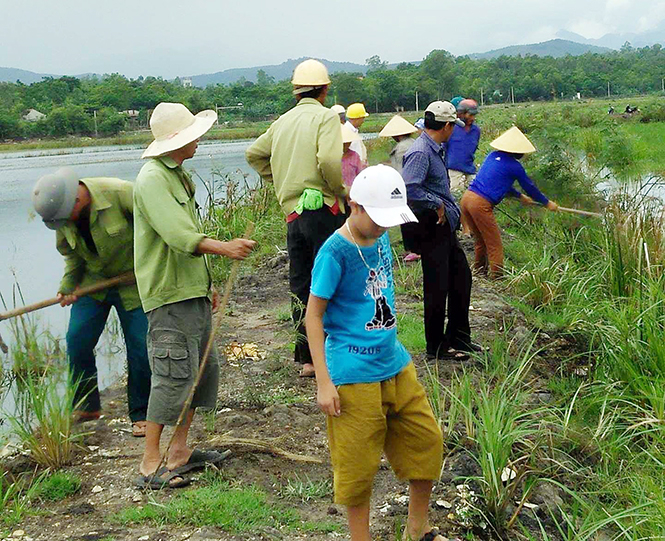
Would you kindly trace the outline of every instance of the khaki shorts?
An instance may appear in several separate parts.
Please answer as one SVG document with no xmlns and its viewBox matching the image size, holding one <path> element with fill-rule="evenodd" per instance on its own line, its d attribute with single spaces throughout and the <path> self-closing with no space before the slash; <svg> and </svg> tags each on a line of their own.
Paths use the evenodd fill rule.
<svg viewBox="0 0 665 541">
<path fill-rule="evenodd" d="M 413 363 L 409 363 L 399 374 L 389 380 L 375 383 L 342 385 L 338 387 L 342 414 L 338 417 L 327 416 L 327 429 L 334 475 L 334 502 L 348 506 L 358 506 L 369 502 L 374 477 L 380 465 L 381 455 L 384 451 L 397 476 L 402 480 L 435 480 L 439 478 L 442 465 L 443 451 L 442 434 L 434 417 L 423 387 L 418 381 Z"/>
<path fill-rule="evenodd" d="M 450 181 L 450 189 L 458 191 L 464 191 L 475 178 L 475 174 L 468 174 L 461 171 L 453 170 L 448 170 Z"/>
<path fill-rule="evenodd" d="M 152 372 L 151 389 L 147 413 L 147 420 L 164 425 L 175 425 L 197 375 L 211 330 L 212 320 L 211 304 L 207 298 L 202 297 L 165 305 L 147 313 L 149 325 L 147 343 L 150 367 Z M 192 407 L 214 408 L 216 404 L 219 378 L 219 363 L 216 349 L 213 345 L 203 376 L 193 398 Z"/>
</svg>

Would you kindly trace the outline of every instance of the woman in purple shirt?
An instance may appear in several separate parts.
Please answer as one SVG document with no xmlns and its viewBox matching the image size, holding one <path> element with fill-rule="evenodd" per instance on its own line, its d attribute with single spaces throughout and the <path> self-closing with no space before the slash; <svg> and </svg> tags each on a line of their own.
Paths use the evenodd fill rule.
<svg viewBox="0 0 665 541">
<path fill-rule="evenodd" d="M 489 272 L 490 277 L 498 277 L 502 275 L 504 258 L 503 249 L 500 233 L 493 211 L 494 206 L 500 203 L 507 196 L 518 198 L 525 205 L 539 203 L 553 211 L 558 210 L 558 205 L 543 195 L 526 173 L 519 160 L 526 154 L 536 152 L 535 148 L 525 135 L 516 127 L 512 127 L 489 144 L 495 150 L 488 155 L 470 186 L 461 199 L 462 221 L 470 230 L 475 240 L 475 269 L 484 272 Z M 516 180 L 527 195 L 519 193 L 513 186 Z"/>
</svg>

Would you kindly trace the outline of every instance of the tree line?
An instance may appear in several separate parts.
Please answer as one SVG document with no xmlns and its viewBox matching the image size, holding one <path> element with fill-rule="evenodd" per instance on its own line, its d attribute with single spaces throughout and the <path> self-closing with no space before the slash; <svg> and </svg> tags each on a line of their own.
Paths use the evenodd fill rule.
<svg viewBox="0 0 665 541">
<path fill-rule="evenodd" d="M 662 92 L 665 74 L 665 52 L 660 45 L 636 49 L 627 44 L 619 51 L 555 58 L 532 55 L 479 60 L 464 56 L 456 57 L 444 50 L 433 50 L 420 64 L 402 63 L 391 69 L 377 55 L 367 59 L 367 73 L 333 73 L 328 105 L 364 102 L 371 113 L 415 109 L 417 99 L 420 109 L 435 99 L 449 99 L 456 95 L 470 97 L 488 104 L 514 101 L 570 99 L 579 92 L 584 97 L 607 96 L 608 88 L 614 97 Z M 230 85 L 216 84 L 205 88 L 185 87 L 179 79 L 170 81 L 153 77 L 130 79 L 118 74 L 80 79 L 72 77 L 50 78 L 28 85 L 20 83 L 0 83 L 0 139 L 17 139 L 29 137 L 59 137 L 67 135 L 113 135 L 125 130 L 147 125 L 149 111 L 162 101 L 183 102 L 194 112 L 220 106 L 220 121 L 249 121 L 271 119 L 292 107 L 294 102 L 289 81 L 275 81 L 259 69 L 256 83 L 242 79 Z M 31 123 L 22 119 L 28 109 L 35 109 L 47 116 Z"/>
</svg>

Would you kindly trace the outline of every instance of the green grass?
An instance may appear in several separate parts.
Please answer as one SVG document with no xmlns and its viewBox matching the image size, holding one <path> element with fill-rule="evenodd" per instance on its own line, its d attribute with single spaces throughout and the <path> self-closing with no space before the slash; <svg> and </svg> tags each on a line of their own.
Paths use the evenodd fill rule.
<svg viewBox="0 0 665 541">
<path fill-rule="evenodd" d="M 81 487 L 81 481 L 80 477 L 74 474 L 65 472 L 55 472 L 37 483 L 34 492 L 34 496 L 44 501 L 59 501 L 79 492 Z"/>
<path fill-rule="evenodd" d="M 151 502 L 141 507 L 126 508 L 113 518 L 114 522 L 125 524 L 149 523 L 161 526 L 168 524 L 196 526 L 214 526 L 234 534 L 245 532 L 255 532 L 265 526 L 290 531 L 301 529 L 308 531 L 334 531 L 335 526 L 328 523 L 303 522 L 295 510 L 270 502 L 265 492 L 254 486 L 242 486 L 233 485 L 219 476 L 209 476 L 206 486 L 180 492 L 171 499 L 162 503 Z"/>
<path fill-rule="evenodd" d="M 403 309 L 397 314 L 398 322 L 397 326 L 398 330 L 398 340 L 412 353 L 419 353 L 424 352 L 426 348 L 426 344 L 424 336 L 424 325 L 422 315 L 422 306 L 412 306 L 407 309 Z"/>
<path fill-rule="evenodd" d="M 305 503 L 311 500 L 318 500 L 332 497 L 332 482 L 328 479 L 313 480 L 306 474 L 302 476 L 297 473 L 288 478 L 286 483 L 282 488 L 280 492 L 283 497 Z"/>
</svg>

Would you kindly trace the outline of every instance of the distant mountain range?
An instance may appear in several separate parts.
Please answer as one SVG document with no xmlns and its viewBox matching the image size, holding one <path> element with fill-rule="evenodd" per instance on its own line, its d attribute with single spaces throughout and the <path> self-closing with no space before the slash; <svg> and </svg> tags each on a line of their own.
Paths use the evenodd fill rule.
<svg viewBox="0 0 665 541">
<path fill-rule="evenodd" d="M 619 49 L 628 41 L 632 47 L 637 48 L 651 46 L 657 43 L 665 44 L 665 21 L 654 29 L 649 31 L 643 32 L 638 34 L 634 33 L 610 33 L 596 39 L 589 39 L 576 33 L 563 30 L 557 31 L 557 37 L 562 39 L 576 42 L 582 44 L 592 45 L 614 49 Z"/>
<path fill-rule="evenodd" d="M 642 47 L 665 42 L 665 22 L 656 29 L 642 34 L 609 34 L 597 39 L 588 39 L 578 34 L 563 30 L 557 32 L 557 38 L 540 43 L 510 46 L 482 53 L 475 53 L 467 56 L 474 59 L 492 59 L 503 55 L 507 56 L 530 55 L 560 57 L 568 55 L 576 56 L 588 53 L 602 53 L 621 48 L 626 41 L 630 42 L 633 47 Z M 257 71 L 262 70 L 276 81 L 284 80 L 290 77 L 296 65 L 305 58 L 298 59 L 290 59 L 278 65 L 270 65 L 245 68 L 235 68 L 213 73 L 190 76 L 193 85 L 199 87 L 217 84 L 231 84 L 243 78 L 251 82 L 257 82 Z M 19 69 L 0 67 L 0 82 L 14 82 L 19 80 L 25 84 L 30 84 L 48 76 L 58 77 L 58 75 L 41 74 Z M 366 73 L 367 65 L 345 62 L 338 62 L 321 59 L 331 73 L 341 72 L 354 73 Z M 75 75 L 80 78 L 93 76 L 94 74 Z M 390 64 L 388 68 L 393 68 L 398 64 Z M 417 65 L 421 62 L 410 62 Z"/>
<path fill-rule="evenodd" d="M 468 55 L 472 58 L 477 59 L 488 59 L 497 58 L 501 56 L 524 56 L 528 55 L 562 57 L 567 55 L 578 56 L 589 52 L 594 53 L 606 53 L 613 49 L 589 44 L 585 44 L 569 40 L 557 38 L 552 40 L 534 44 L 518 45 L 511 46 L 489 51 L 484 53 L 479 53 Z"/>
<path fill-rule="evenodd" d="M 48 74 L 41 74 L 21 69 L 0 67 L 0 82 L 13 82 L 20 81 L 27 85 L 43 80 L 41 78 L 51 76 Z"/>
<path fill-rule="evenodd" d="M 555 39 L 541 43 L 512 46 L 486 52 L 469 55 L 473 59 L 490 59 L 504 55 L 508 56 L 529 55 L 561 57 L 569 54 L 575 56 L 584 54 L 588 52 L 597 53 L 604 53 L 612 49 L 561 39 Z M 191 77 L 193 86 L 205 87 L 210 84 L 230 84 L 242 78 L 255 83 L 257 71 L 262 70 L 277 81 L 289 78 L 297 64 L 306 58 L 290 59 L 290 60 L 278 65 L 231 69 L 211 74 L 196 75 Z M 329 61 L 322 59 L 330 73 L 343 72 L 366 73 L 368 66 L 359 64 Z M 388 68 L 393 68 L 398 64 L 390 64 Z M 410 62 L 417 65 L 421 62 Z"/>
<path fill-rule="evenodd" d="M 205 87 L 210 84 L 229 84 L 237 81 L 243 78 L 248 81 L 256 82 L 258 70 L 263 70 L 268 77 L 273 77 L 275 81 L 283 80 L 291 77 L 294 69 L 299 63 L 306 59 L 306 57 L 295 59 L 290 59 L 278 65 L 271 65 L 246 68 L 236 68 L 214 73 L 197 75 L 191 76 L 193 86 Z M 366 65 L 358 64 L 347 62 L 338 62 L 321 59 L 330 73 L 342 72 L 353 73 L 366 73 L 367 69 Z"/>
</svg>

